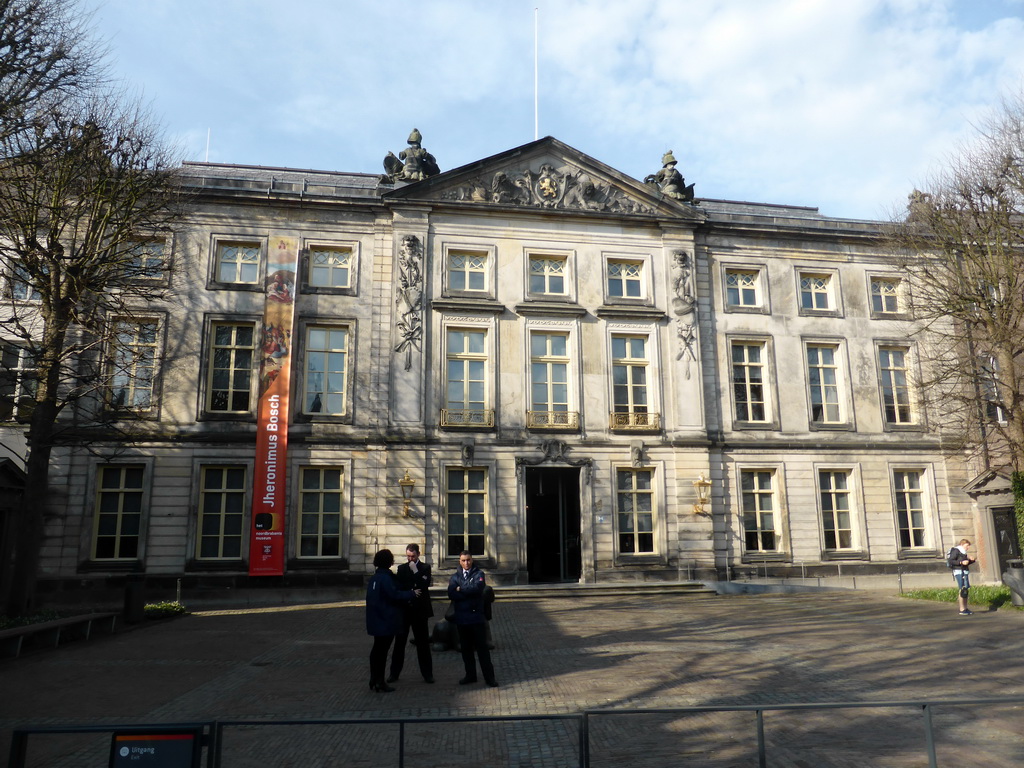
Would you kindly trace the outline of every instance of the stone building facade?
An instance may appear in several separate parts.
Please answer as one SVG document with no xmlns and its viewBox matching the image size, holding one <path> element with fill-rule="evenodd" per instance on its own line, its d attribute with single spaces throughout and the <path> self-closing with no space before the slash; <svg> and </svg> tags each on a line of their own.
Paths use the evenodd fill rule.
<svg viewBox="0 0 1024 768">
<path fill-rule="evenodd" d="M 927 412 L 916 386 L 919 337 L 906 308 L 908 286 L 880 248 L 878 223 L 828 218 L 809 208 L 694 199 L 657 175 L 642 183 L 549 137 L 460 168 L 405 182 L 394 159 L 391 177 L 198 163 L 186 165 L 196 196 L 193 212 L 171 237 L 143 242 L 139 248 L 171 262 L 169 299 L 147 306 L 123 337 L 136 367 L 153 360 L 157 376 L 115 379 L 106 404 L 134 410 L 134 439 L 54 451 L 55 495 L 48 519 L 41 577 L 46 589 L 113 581 L 131 574 L 194 585 L 249 584 L 259 516 L 258 401 L 276 357 L 286 355 L 287 435 L 281 532 L 283 574 L 272 583 L 321 584 L 364 577 L 376 549 L 420 542 L 427 560 L 444 570 L 469 548 L 498 583 L 765 578 L 825 584 L 879 578 L 946 584 L 941 553 L 960 536 L 974 537 L 976 521 L 963 470 L 940 452 L 941 414 Z M 269 302 L 285 296 L 294 308 L 287 330 L 266 321 Z M 299 255 L 294 280 L 267 266 L 281 247 Z"/>
</svg>

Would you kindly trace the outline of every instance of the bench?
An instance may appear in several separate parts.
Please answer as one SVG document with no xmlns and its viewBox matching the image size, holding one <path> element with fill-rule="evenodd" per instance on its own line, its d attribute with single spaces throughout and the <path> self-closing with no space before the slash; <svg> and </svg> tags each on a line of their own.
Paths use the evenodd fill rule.
<svg viewBox="0 0 1024 768">
<path fill-rule="evenodd" d="M 0 630 L 0 656 L 15 658 L 20 655 L 26 638 L 46 646 L 56 648 L 63 640 L 78 639 L 89 639 L 94 626 L 111 634 L 115 632 L 117 619 L 121 614 L 117 612 L 106 612 L 69 617 Z"/>
</svg>

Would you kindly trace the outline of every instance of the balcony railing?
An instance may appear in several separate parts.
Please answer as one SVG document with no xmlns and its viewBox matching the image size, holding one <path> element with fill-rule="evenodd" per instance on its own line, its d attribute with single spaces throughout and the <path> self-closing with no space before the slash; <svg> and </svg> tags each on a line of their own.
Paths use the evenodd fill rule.
<svg viewBox="0 0 1024 768">
<path fill-rule="evenodd" d="M 615 412 L 610 415 L 610 429 L 625 431 L 654 431 L 660 429 L 660 413 L 635 412 Z"/>
<path fill-rule="evenodd" d="M 441 409 L 440 427 L 453 428 L 489 428 L 494 426 L 494 409 L 476 410 L 465 410 Z"/>
<path fill-rule="evenodd" d="M 565 430 L 579 430 L 579 413 L 574 411 L 526 411 L 526 425 L 528 429 Z"/>
</svg>

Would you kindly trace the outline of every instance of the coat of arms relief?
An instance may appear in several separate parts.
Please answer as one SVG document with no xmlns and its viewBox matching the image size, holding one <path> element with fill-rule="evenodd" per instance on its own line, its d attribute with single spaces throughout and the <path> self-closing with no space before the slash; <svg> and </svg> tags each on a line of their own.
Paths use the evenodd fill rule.
<svg viewBox="0 0 1024 768">
<path fill-rule="evenodd" d="M 536 169 L 497 171 L 492 174 L 484 175 L 442 193 L 442 199 L 540 208 L 654 215 L 654 208 L 629 197 L 620 190 L 606 183 L 596 181 L 583 170 L 569 166 L 556 167 L 549 163 L 543 163 Z"/>
</svg>

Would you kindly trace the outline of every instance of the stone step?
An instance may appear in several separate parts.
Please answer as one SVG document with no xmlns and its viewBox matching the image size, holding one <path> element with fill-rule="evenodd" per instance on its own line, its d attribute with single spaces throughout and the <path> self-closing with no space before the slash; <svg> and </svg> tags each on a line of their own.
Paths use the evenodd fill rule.
<svg viewBox="0 0 1024 768">
<path fill-rule="evenodd" d="M 707 598 L 716 596 L 716 591 L 697 581 L 684 581 L 682 582 L 617 582 L 595 583 L 554 583 L 495 586 L 496 599 L 504 601 L 509 600 L 528 600 L 554 598 L 571 598 L 617 596 L 642 597 L 646 595 L 652 596 L 677 595 L 692 598 Z"/>
</svg>

